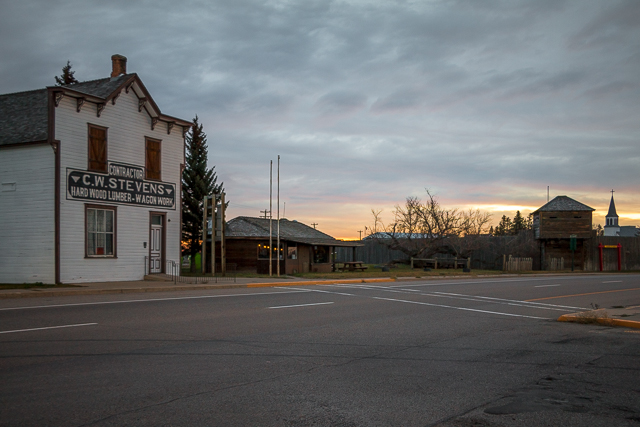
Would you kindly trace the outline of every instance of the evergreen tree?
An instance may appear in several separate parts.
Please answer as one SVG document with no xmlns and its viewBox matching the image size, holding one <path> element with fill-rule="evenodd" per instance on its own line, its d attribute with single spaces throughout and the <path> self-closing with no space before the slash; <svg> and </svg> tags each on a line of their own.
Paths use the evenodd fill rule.
<svg viewBox="0 0 640 427">
<path fill-rule="evenodd" d="M 62 85 L 66 85 L 75 84 L 79 81 L 74 77 L 75 71 L 71 71 L 72 65 L 68 60 L 67 65 L 62 68 L 62 72 L 61 77 L 55 76 L 56 85 L 60 86 Z"/>
<path fill-rule="evenodd" d="M 532 230 L 533 228 L 533 213 L 529 213 L 525 221 L 525 229 L 528 230 Z"/>
<path fill-rule="evenodd" d="M 494 235 L 498 236 L 502 236 L 511 234 L 513 226 L 510 217 L 503 215 L 500 222 L 499 223 L 494 230 Z"/>
<path fill-rule="evenodd" d="M 214 168 L 207 168 L 208 155 L 206 135 L 203 131 L 203 127 L 196 116 L 193 120 L 193 125 L 186 137 L 186 163 L 182 178 L 182 239 L 185 246 L 185 252 L 191 256 L 190 272 L 195 272 L 195 256 L 201 249 L 201 242 L 204 240 L 202 234 L 203 210 L 203 201 L 205 197 L 223 191 L 223 183 L 216 185 L 217 177 Z"/>
<path fill-rule="evenodd" d="M 516 235 L 521 231 L 525 229 L 525 221 L 519 210 L 518 210 L 515 215 L 513 220 L 511 234 Z"/>
</svg>

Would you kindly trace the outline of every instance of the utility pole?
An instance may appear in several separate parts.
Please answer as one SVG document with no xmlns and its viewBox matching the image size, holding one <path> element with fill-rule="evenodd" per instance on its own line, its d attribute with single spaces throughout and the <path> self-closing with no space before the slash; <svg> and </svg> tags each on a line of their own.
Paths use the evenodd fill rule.
<svg viewBox="0 0 640 427">
<path fill-rule="evenodd" d="M 320 224 L 316 223 L 313 223 L 311 224 L 314 228 L 315 230 L 316 228 L 316 226 Z"/>
<path fill-rule="evenodd" d="M 269 234 L 270 232 L 269 239 L 269 276 L 272 277 L 272 256 L 273 252 L 272 243 L 272 214 L 271 216 L 272 208 L 272 170 L 273 162 L 271 159 L 270 164 L 270 207 L 269 212 L 270 210 L 269 221 Z"/>
<path fill-rule="evenodd" d="M 266 209 L 261 211 L 259 211 L 263 214 L 264 214 L 263 218 L 266 219 L 268 218 L 267 214 L 271 212 L 270 211 Z"/>
<path fill-rule="evenodd" d="M 277 176 L 277 253 L 276 257 L 277 259 L 277 276 L 280 277 L 280 214 L 279 210 L 280 192 L 279 188 L 280 178 L 280 155 L 278 155 Z"/>
<path fill-rule="evenodd" d="M 225 232 L 225 228 L 224 230 L 225 222 L 225 193 L 221 193 L 221 228 L 220 232 L 221 242 L 221 274 L 226 277 L 226 255 Z"/>
<path fill-rule="evenodd" d="M 359 240 L 362 240 L 362 232 L 364 231 L 360 230 L 358 231 L 356 232 L 358 232 L 360 237 L 359 236 Z"/>
<path fill-rule="evenodd" d="M 205 196 L 203 202 L 203 215 L 202 238 L 201 261 L 201 271 L 203 275 L 206 274 L 206 243 L 208 231 L 207 226 L 208 196 Z"/>
<path fill-rule="evenodd" d="M 221 215 L 221 212 L 216 212 L 218 198 L 216 193 L 212 197 L 212 208 L 212 212 L 211 216 L 212 220 L 211 242 L 211 259 L 212 273 L 212 277 L 216 277 L 216 231 L 217 225 L 218 215 Z"/>
</svg>

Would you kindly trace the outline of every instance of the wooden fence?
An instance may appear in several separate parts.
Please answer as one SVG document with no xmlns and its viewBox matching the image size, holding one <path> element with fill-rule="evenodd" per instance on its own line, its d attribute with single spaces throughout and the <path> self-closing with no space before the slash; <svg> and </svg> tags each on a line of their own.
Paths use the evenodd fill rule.
<svg viewBox="0 0 640 427">
<path fill-rule="evenodd" d="M 604 247 L 621 245 L 620 259 L 621 270 L 640 270 L 640 237 L 626 237 L 598 236 L 585 242 L 585 270 L 590 271 L 599 271 L 600 267 L 600 259 L 599 246 L 601 243 Z M 618 249 L 604 248 L 602 253 L 603 257 L 603 271 L 614 271 L 618 269 Z"/>
<path fill-rule="evenodd" d="M 533 268 L 533 258 L 529 257 L 513 257 L 509 254 L 508 259 L 505 254 L 503 257 L 503 271 L 531 271 Z"/>
<path fill-rule="evenodd" d="M 564 270 L 564 258 L 562 257 L 558 258 L 554 258 L 548 257 L 546 262 L 547 270 L 555 271 L 560 270 Z"/>
<path fill-rule="evenodd" d="M 539 269 L 539 253 L 536 247 L 527 236 L 483 236 L 480 247 L 471 254 L 470 269 L 503 270 L 503 254 L 512 254 L 518 257 L 532 257 L 532 269 Z M 393 262 L 410 264 L 410 256 L 399 250 L 389 249 L 384 243 L 384 239 L 366 239 L 361 241 L 365 246 L 356 248 L 354 260 L 352 248 L 337 247 L 335 260 L 339 262 L 362 261 L 367 264 L 388 264 Z M 456 254 L 448 253 L 440 253 L 423 258 L 447 259 L 454 258 Z"/>
<path fill-rule="evenodd" d="M 518 236 L 483 236 L 482 244 L 471 255 L 471 269 L 496 270 L 501 270 L 505 268 L 504 257 L 510 255 L 514 258 L 531 258 L 531 270 L 541 270 L 539 242 L 524 233 Z M 621 270 L 640 270 L 640 237 L 613 237 L 595 236 L 584 241 L 584 271 L 599 271 L 599 244 L 606 246 L 614 246 L 621 243 Z M 380 239 L 366 239 L 362 241 L 365 246 L 356 248 L 354 258 L 352 248 L 336 247 L 336 262 L 362 261 L 367 264 L 385 264 L 396 262 L 410 264 L 410 256 L 398 250 L 389 249 Z M 617 249 L 604 248 L 603 253 L 603 270 L 608 271 L 618 270 Z M 546 258 L 547 269 L 558 270 L 571 267 L 569 261 L 559 258 L 555 260 Z M 456 256 L 451 252 L 423 257 L 427 258 L 451 258 Z"/>
</svg>

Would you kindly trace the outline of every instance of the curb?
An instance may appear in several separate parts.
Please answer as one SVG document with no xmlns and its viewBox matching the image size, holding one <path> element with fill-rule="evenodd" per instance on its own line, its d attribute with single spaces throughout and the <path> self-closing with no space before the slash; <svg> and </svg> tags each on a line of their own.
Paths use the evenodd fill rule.
<svg viewBox="0 0 640 427">
<path fill-rule="evenodd" d="M 90 295 L 125 294 L 134 293 L 168 292 L 216 289 L 246 288 L 247 284 L 233 285 L 219 285 L 205 285 L 177 287 L 158 287 L 136 288 L 99 289 L 89 289 L 62 291 L 35 291 L 28 293 L 25 292 L 7 293 L 0 294 L 0 299 L 26 298 L 67 296 Z"/>
<path fill-rule="evenodd" d="M 640 329 L 640 322 L 636 321 L 618 319 L 606 317 L 607 315 L 604 309 L 596 310 L 567 314 L 560 316 L 556 321 L 563 322 L 570 322 L 587 324 L 591 324 L 595 323 L 606 326 L 616 326 Z M 599 315 L 601 311 L 602 316 Z"/>
</svg>

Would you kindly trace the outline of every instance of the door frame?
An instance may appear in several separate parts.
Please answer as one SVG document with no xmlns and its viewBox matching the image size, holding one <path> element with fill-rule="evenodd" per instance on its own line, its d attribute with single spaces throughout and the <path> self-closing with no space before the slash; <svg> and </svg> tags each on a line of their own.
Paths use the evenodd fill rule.
<svg viewBox="0 0 640 427">
<path fill-rule="evenodd" d="M 148 248 L 149 270 L 149 274 L 151 274 L 151 254 L 152 224 L 152 216 L 159 216 L 162 218 L 161 223 L 162 230 L 161 233 L 161 255 L 160 259 L 161 263 L 160 272 L 152 274 L 161 274 L 166 272 L 165 259 L 166 261 L 166 213 L 164 212 L 149 211 L 148 230 L 149 241 Z"/>
</svg>

